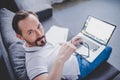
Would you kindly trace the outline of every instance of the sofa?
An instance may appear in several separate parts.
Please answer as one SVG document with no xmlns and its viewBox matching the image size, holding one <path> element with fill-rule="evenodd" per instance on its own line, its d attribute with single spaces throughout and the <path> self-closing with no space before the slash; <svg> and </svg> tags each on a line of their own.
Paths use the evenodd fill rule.
<svg viewBox="0 0 120 80">
<path fill-rule="evenodd" d="M 0 64 L 6 68 L 3 71 L 1 67 L 0 70 L 6 73 L 0 75 L 5 75 L 9 77 L 4 77 L 1 79 L 0 77 L 0 80 L 29 80 L 29 79 L 26 72 L 25 65 L 25 52 L 23 47 L 22 46 L 24 42 L 25 41 L 22 41 L 17 38 L 16 39 L 15 33 L 12 28 L 12 21 L 13 17 L 15 14 L 15 12 L 11 11 L 13 9 L 5 8 L 1 8 L 0 11 Z M 44 26 L 46 32 L 50 27 L 51 26 L 55 24 L 55 25 L 59 25 L 59 23 L 52 17 L 53 13 L 52 8 L 53 10 L 52 5 L 49 1 L 45 0 L 12 0 L 14 4 L 11 6 L 16 5 L 16 11 L 21 10 L 27 10 L 35 12 L 39 17 L 39 19 L 42 23 Z M 115 68 L 113 66 L 106 62 L 103 62 L 98 68 L 85 78 L 85 80 L 108 80 L 112 79 L 117 76 L 120 72 Z M 97 73 L 98 72 L 100 73 Z M 97 75 L 94 75 L 95 74 Z"/>
</svg>

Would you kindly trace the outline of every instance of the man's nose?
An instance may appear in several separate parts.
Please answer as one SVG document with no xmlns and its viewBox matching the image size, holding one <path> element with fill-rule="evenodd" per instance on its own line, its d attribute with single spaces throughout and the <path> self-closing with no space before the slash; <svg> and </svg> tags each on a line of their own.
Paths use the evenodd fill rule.
<svg viewBox="0 0 120 80">
<path fill-rule="evenodd" d="M 37 36 L 41 36 L 42 34 L 43 33 L 39 30 L 36 30 L 36 34 Z"/>
</svg>

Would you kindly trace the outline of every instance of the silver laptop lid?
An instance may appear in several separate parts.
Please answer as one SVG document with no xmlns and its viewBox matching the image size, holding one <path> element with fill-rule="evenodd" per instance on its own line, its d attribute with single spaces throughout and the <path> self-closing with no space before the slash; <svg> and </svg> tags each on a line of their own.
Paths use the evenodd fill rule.
<svg viewBox="0 0 120 80">
<path fill-rule="evenodd" d="M 82 33 L 86 35 L 96 41 L 104 45 L 108 45 L 107 44 L 113 33 L 116 27 L 116 26 L 107 22 L 103 21 L 91 16 L 88 16 L 88 18 L 84 25 L 83 30 L 82 28 Z"/>
</svg>

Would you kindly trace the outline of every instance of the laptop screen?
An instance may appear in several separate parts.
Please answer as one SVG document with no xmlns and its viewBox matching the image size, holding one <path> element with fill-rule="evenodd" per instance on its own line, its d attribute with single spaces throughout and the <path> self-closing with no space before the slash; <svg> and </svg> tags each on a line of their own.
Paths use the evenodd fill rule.
<svg viewBox="0 0 120 80">
<path fill-rule="evenodd" d="M 112 34 L 115 29 L 115 25 L 113 25 L 107 22 L 103 21 L 100 20 L 93 17 L 89 16 L 83 28 L 82 33 L 86 34 L 89 38 L 90 37 L 104 45 L 106 45 L 107 44 L 109 40 L 112 35 Z"/>
</svg>

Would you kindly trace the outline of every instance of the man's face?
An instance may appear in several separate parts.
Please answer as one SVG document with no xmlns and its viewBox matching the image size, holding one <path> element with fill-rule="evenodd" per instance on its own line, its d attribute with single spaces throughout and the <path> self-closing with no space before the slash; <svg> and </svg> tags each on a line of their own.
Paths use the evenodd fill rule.
<svg viewBox="0 0 120 80">
<path fill-rule="evenodd" d="M 22 36 L 22 40 L 23 39 L 27 42 L 27 46 L 31 47 L 32 46 L 44 46 L 46 42 L 45 33 L 44 35 L 44 30 L 40 22 L 39 21 L 34 15 L 30 14 L 28 17 L 23 20 L 19 21 L 18 25 L 20 30 L 22 34 L 21 38 Z"/>
</svg>

